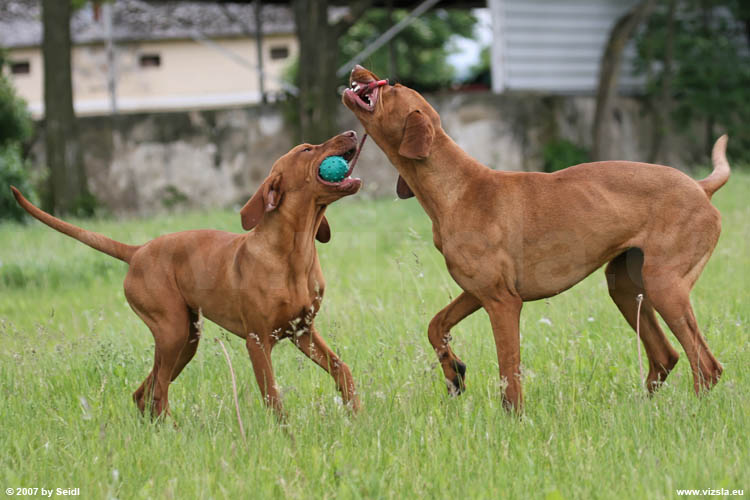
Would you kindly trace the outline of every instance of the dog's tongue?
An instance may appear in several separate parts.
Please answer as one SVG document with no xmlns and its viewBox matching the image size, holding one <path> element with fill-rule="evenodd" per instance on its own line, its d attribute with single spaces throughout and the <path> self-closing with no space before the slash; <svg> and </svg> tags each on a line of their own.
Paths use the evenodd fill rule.
<svg viewBox="0 0 750 500">
<path fill-rule="evenodd" d="M 388 85 L 388 81 L 386 78 L 385 80 L 373 81 L 361 86 L 357 92 L 356 91 L 357 95 L 361 96 L 373 90 L 378 87 L 385 86 L 383 85 Z"/>
</svg>

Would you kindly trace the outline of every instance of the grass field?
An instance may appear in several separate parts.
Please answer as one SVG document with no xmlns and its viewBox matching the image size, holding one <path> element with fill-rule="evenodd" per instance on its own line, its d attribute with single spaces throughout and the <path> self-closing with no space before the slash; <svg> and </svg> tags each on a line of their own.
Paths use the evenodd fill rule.
<svg viewBox="0 0 750 500">
<path fill-rule="evenodd" d="M 286 341 L 274 349 L 274 366 L 289 416 L 288 429 L 281 428 L 262 404 L 243 341 L 208 323 L 197 355 L 169 391 L 173 422 L 158 423 L 139 417 L 130 397 L 152 366 L 153 336 L 127 306 L 121 287 L 126 265 L 38 224 L 0 226 L 0 487 L 79 488 L 81 498 L 618 498 L 675 498 L 677 489 L 750 489 L 750 293 L 747 286 L 750 273 L 750 175 L 737 173 L 713 199 L 724 216 L 720 243 L 691 296 L 700 325 L 725 372 L 718 386 L 703 399 L 695 398 L 687 360 L 672 333 L 667 334 L 682 356 L 664 388 L 650 400 L 640 385 L 635 336 L 609 298 L 602 270 L 557 298 L 525 304 L 521 322 L 526 413 L 520 421 L 506 415 L 501 406 L 495 349 L 486 313 L 479 311 L 454 329 L 454 350 L 468 365 L 467 393 L 458 398 L 449 397 L 425 332 L 429 319 L 458 292 L 432 242 L 429 222 L 416 201 L 341 201 L 328 210 L 334 239 L 319 249 L 328 287 L 317 323 L 324 337 L 352 368 L 365 410 L 354 419 L 341 406 L 331 378 Z M 240 229 L 239 215 L 228 211 L 121 221 L 78 221 L 82 225 L 128 243 L 140 243 L 162 233 L 192 228 Z M 238 431 L 228 368 L 216 338 L 224 338 L 238 377 L 240 408 L 248 438 L 245 445 Z"/>
</svg>

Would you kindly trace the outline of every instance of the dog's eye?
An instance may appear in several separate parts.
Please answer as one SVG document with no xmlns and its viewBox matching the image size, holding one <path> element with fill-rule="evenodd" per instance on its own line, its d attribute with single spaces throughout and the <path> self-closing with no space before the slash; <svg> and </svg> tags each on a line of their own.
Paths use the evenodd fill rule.
<svg viewBox="0 0 750 500">
<path fill-rule="evenodd" d="M 307 147 L 303 149 L 302 152 L 307 152 L 312 151 L 312 148 L 311 147 Z"/>
</svg>

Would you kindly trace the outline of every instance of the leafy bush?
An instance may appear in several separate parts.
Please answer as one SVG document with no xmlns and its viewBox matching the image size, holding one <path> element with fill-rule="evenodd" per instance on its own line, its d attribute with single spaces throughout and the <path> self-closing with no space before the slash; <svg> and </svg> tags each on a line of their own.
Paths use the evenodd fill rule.
<svg viewBox="0 0 750 500">
<path fill-rule="evenodd" d="M 554 139 L 544 145 L 542 152 L 543 156 L 543 167 L 545 172 L 554 172 L 570 166 L 590 161 L 590 155 L 587 150 L 565 139 Z"/>
<path fill-rule="evenodd" d="M 27 141 L 30 137 L 32 132 L 32 121 L 25 102 L 16 95 L 15 91 L 9 81 L 0 74 L 0 148 L 7 146 L 11 143 Z"/>
<path fill-rule="evenodd" d="M 29 177 L 29 171 L 21 155 L 20 147 L 16 144 L 0 148 L 0 219 L 23 220 L 26 213 L 16 202 L 10 190 L 11 185 L 16 187 L 28 198 L 35 202 L 36 195 Z"/>
<path fill-rule="evenodd" d="M 28 169 L 22 155 L 20 144 L 30 139 L 32 131 L 32 121 L 25 102 L 17 96 L 10 82 L 0 74 L 0 220 L 5 219 L 22 220 L 25 213 L 17 204 L 8 186 L 13 185 L 20 189 L 28 197 L 35 199 L 35 192 L 30 181 Z"/>
<path fill-rule="evenodd" d="M 417 18 L 390 41 L 393 51 L 396 75 L 390 74 L 391 61 L 389 45 L 383 46 L 368 57 L 363 63 L 366 67 L 382 78 L 395 78 L 398 82 L 420 91 L 432 91 L 449 86 L 456 76 L 453 67 L 447 63 L 448 56 L 455 50 L 454 37 L 473 38 L 477 19 L 470 10 L 450 9 L 434 9 Z M 346 33 L 339 41 L 339 64 L 343 64 L 366 47 L 393 24 L 386 9 L 374 8 L 368 10 Z M 399 22 L 409 14 L 406 9 L 395 9 L 393 13 L 395 22 Z"/>
<path fill-rule="evenodd" d="M 709 150 L 716 138 L 725 131 L 729 134 L 729 157 L 737 163 L 750 161 L 750 130 L 747 126 L 747 117 L 750 112 L 750 4 L 745 0 L 675 0 L 673 12 L 667 2 L 659 3 L 643 29 L 636 38 L 637 52 L 637 70 L 647 78 L 646 94 L 658 105 L 665 105 L 661 101 L 667 94 L 671 101 L 671 123 L 665 124 L 666 128 L 688 133 L 696 122 L 705 124 L 704 146 Z"/>
</svg>

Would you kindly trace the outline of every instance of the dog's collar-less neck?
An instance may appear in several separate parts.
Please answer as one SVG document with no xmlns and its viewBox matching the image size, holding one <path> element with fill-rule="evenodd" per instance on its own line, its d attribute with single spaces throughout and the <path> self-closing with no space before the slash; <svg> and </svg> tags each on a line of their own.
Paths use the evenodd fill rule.
<svg viewBox="0 0 750 500">
<path fill-rule="evenodd" d="M 470 162 L 459 161 L 459 157 L 466 158 L 466 154 L 441 127 L 436 132 L 430 156 L 424 160 L 403 160 L 397 153 L 401 167 L 397 169 L 432 220 L 437 222 L 446 214 L 452 211 L 455 203 L 459 202 L 468 182 L 477 177 L 477 171 L 492 170 L 474 159 Z M 430 196 L 429 193 L 442 192 L 444 196 Z M 445 167 L 450 164 L 450 168 Z"/>
<path fill-rule="evenodd" d="M 252 231 L 275 248 L 288 248 L 290 252 L 294 252 L 299 242 L 305 242 L 309 240 L 314 249 L 314 241 L 316 232 L 326 207 L 312 204 L 301 209 L 296 205 L 292 207 L 293 202 L 289 198 L 288 192 L 284 201 L 277 210 L 265 214 L 262 222 Z"/>
</svg>

